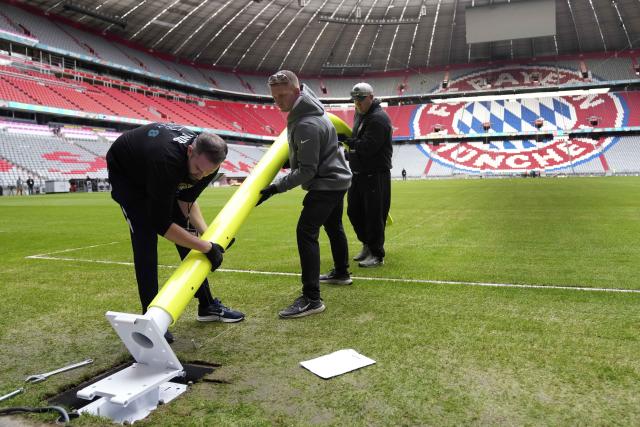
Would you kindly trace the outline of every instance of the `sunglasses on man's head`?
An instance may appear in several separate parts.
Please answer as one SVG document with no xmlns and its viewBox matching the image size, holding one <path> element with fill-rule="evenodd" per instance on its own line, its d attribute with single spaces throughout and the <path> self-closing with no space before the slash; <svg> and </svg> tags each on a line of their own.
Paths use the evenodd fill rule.
<svg viewBox="0 0 640 427">
<path fill-rule="evenodd" d="M 270 76 L 268 79 L 268 84 L 271 85 L 283 84 L 288 83 L 290 82 L 289 78 L 285 73 L 279 72 Z"/>
<path fill-rule="evenodd" d="M 368 96 L 369 95 L 352 95 L 352 99 L 355 101 L 361 101 L 365 100 Z"/>
</svg>

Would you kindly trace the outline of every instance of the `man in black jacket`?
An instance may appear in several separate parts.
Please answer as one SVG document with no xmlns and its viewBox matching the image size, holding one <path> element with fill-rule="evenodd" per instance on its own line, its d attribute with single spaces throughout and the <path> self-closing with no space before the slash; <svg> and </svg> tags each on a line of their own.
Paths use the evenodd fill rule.
<svg viewBox="0 0 640 427">
<path fill-rule="evenodd" d="M 353 137 L 347 140 L 349 162 L 353 175 L 352 183 L 347 196 L 348 204 L 347 213 L 358 238 L 363 244 L 361 252 L 354 258 L 360 267 L 375 267 L 383 264 L 385 255 L 384 245 L 385 237 L 385 225 L 390 206 L 390 174 L 392 154 L 392 127 L 390 119 L 380 105 L 380 101 L 374 98 L 373 88 L 368 83 L 357 83 L 350 93 L 356 109 L 353 128 Z"/>
<path fill-rule="evenodd" d="M 208 227 L 195 200 L 214 178 L 227 153 L 226 143 L 217 135 L 205 133 L 197 134 L 184 127 L 169 124 L 153 123 L 125 132 L 113 143 L 106 156 L 110 182 L 112 187 L 112 197 L 120 206 L 130 230 L 136 275 L 143 314 L 158 292 L 157 259 L 157 235 L 161 235 L 174 243 L 182 260 L 193 249 L 204 253 L 212 264 L 212 272 L 222 263 L 224 249 L 218 245 L 198 238 Z M 206 278 L 195 295 L 199 301 L 197 320 L 205 322 L 210 321 L 237 322 L 244 318 L 243 314 L 225 307 L 219 300 L 212 297 Z M 170 343 L 174 338 L 168 333 L 167 339 Z"/>
</svg>

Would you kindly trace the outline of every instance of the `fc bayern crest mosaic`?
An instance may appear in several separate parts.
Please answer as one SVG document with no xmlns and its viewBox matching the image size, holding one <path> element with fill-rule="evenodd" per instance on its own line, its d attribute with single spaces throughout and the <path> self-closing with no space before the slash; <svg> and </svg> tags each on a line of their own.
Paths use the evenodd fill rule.
<svg viewBox="0 0 640 427">
<path fill-rule="evenodd" d="M 619 127 L 627 125 L 629 114 L 624 99 L 614 94 L 604 93 L 573 96 L 527 99 L 463 102 L 455 104 L 425 104 L 418 107 L 412 120 L 412 137 L 418 138 L 430 134 L 437 124 L 444 133 L 466 135 L 484 133 L 483 123 L 490 123 L 489 133 L 503 133 L 537 132 L 534 122 L 539 118 L 543 119 L 542 131 L 556 135 L 550 140 L 535 139 L 529 140 L 494 141 L 489 144 L 477 143 L 445 144 L 434 146 L 422 144 L 421 150 L 432 160 L 441 164 L 470 172 L 519 172 L 533 170 L 558 170 L 590 161 L 597 157 L 618 141 L 616 137 L 602 138 L 598 140 L 587 138 L 570 138 L 562 135 L 570 130 L 590 127 L 591 118 L 598 118 L 597 127 Z M 466 92 L 486 89 L 489 83 L 495 88 L 532 86 L 535 79 L 545 86 L 563 84 L 584 83 L 578 72 L 549 66 L 503 68 L 477 72 L 449 81 L 449 92 Z"/>
</svg>

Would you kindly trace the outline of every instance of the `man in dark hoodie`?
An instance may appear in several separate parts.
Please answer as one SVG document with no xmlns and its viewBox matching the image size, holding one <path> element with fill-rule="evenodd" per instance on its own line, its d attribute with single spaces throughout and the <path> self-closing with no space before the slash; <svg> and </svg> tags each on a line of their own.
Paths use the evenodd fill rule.
<svg viewBox="0 0 640 427">
<path fill-rule="evenodd" d="M 143 314 L 158 292 L 157 236 L 160 235 L 174 243 L 182 260 L 193 249 L 204 253 L 212 264 L 212 272 L 222 264 L 224 250 L 219 245 L 198 238 L 208 228 L 196 200 L 200 194 L 216 176 L 221 163 L 226 159 L 227 145 L 218 135 L 206 133 L 197 134 L 182 126 L 159 123 L 152 123 L 124 133 L 111 145 L 106 157 L 113 198 L 120 206 L 130 230 L 136 276 Z M 212 297 L 206 278 L 195 295 L 199 301 L 197 321 L 239 322 L 244 318 L 244 314 L 227 308 L 217 299 Z M 173 337 L 168 331 L 165 337 L 170 344 Z"/>
<path fill-rule="evenodd" d="M 342 222 L 344 196 L 351 183 L 351 174 L 342 151 L 339 147 L 336 130 L 318 99 L 312 91 L 299 83 L 297 76 L 292 71 L 282 70 L 269 77 L 268 81 L 273 99 L 280 110 L 288 113 L 287 126 L 290 172 L 262 190 L 259 205 L 274 194 L 284 192 L 299 186 L 307 191 L 296 230 L 298 248 L 302 273 L 302 294 L 288 307 L 279 312 L 280 318 L 296 318 L 322 312 L 326 308 L 320 296 L 320 282 L 348 285 L 352 283 L 348 267 L 348 245 Z M 320 253 L 318 239 L 320 226 L 324 226 L 330 242 L 335 269 L 320 277 Z"/>
<path fill-rule="evenodd" d="M 384 263 L 385 252 L 384 248 L 386 219 L 390 208 L 390 174 L 392 154 L 392 127 L 390 119 L 380 105 L 380 101 L 374 98 L 373 88 L 368 83 L 358 83 L 352 89 L 351 96 L 356 108 L 354 119 L 353 136 L 345 142 L 349 149 L 348 157 L 353 176 L 353 180 L 347 196 L 348 204 L 347 214 L 358 238 L 363 244 L 362 250 L 354 259 L 360 267 L 377 267 Z"/>
</svg>

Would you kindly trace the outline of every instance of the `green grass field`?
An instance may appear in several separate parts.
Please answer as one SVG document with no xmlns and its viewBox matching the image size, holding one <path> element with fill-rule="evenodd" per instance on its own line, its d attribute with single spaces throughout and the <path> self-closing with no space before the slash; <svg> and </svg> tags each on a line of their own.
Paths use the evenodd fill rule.
<svg viewBox="0 0 640 427">
<path fill-rule="evenodd" d="M 161 407 L 139 425 L 194 426 L 231 425 L 324 425 L 347 426 L 451 425 L 640 425 L 640 295 L 636 292 L 562 289 L 568 287 L 640 290 L 640 178 L 596 178 L 416 181 L 394 182 L 392 208 L 395 224 L 388 228 L 386 266 L 370 271 L 353 266 L 354 285 L 321 287 L 327 310 L 322 314 L 294 320 L 280 320 L 276 314 L 299 294 L 300 286 L 296 276 L 251 274 L 247 271 L 299 273 L 295 228 L 303 194 L 300 190 L 277 196 L 253 211 L 221 267 L 242 272 L 219 271 L 210 275 L 213 291 L 225 304 L 245 312 L 248 318 L 239 324 L 202 324 L 195 321 L 196 302 L 192 302 L 172 330 L 177 338 L 173 347 L 181 361 L 207 361 L 223 365 L 208 378 L 222 381 L 196 383 L 177 400 Z M 139 305 L 132 265 L 118 264 L 132 261 L 127 227 L 116 204 L 104 193 L 0 198 L 0 314 L 0 396 L 23 385 L 23 377 L 91 357 L 96 363 L 27 387 L 26 392 L 0 406 L 40 406 L 52 395 L 128 359 L 128 353 L 104 317 L 106 310 L 138 313 Z M 299 366 L 298 362 L 350 347 L 375 360 L 378 364 L 324 381 Z M 232 194 L 233 188 L 208 189 L 199 202 L 209 222 Z M 177 266 L 178 256 L 167 241 L 159 244 L 161 265 Z M 409 280 L 543 285 L 539 287 L 493 287 L 462 284 L 417 282 Z M 332 268 L 326 235 L 321 238 L 323 271 Z M 109 421 L 84 416 L 72 425 L 110 425 Z M 16 418 L 30 424 L 56 419 L 52 414 Z M 345 216 L 351 253 L 360 247 Z M 160 268 L 161 284 L 174 270 Z M 40 253 L 55 259 L 26 258 Z"/>
</svg>

